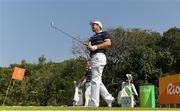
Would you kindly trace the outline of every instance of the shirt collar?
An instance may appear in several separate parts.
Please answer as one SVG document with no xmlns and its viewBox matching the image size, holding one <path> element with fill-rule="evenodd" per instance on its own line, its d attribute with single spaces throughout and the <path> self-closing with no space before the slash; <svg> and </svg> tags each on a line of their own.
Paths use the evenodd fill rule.
<svg viewBox="0 0 180 111">
<path fill-rule="evenodd" d="M 94 34 L 97 35 L 101 33 L 102 32 L 104 32 L 102 30 L 97 33 Z"/>
</svg>

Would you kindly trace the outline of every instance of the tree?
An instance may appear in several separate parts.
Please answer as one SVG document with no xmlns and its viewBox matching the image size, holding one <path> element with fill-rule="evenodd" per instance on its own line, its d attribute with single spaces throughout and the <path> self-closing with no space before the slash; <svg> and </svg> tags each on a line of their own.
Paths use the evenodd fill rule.
<svg viewBox="0 0 180 111">
<path fill-rule="evenodd" d="M 173 65 L 175 69 L 174 73 L 175 72 L 179 73 L 180 71 L 180 43 L 179 45 L 180 41 L 180 28 L 172 27 L 174 28 L 171 28 L 167 31 L 163 33 L 162 47 L 167 49 L 170 50 L 171 53 L 175 58 L 176 63 Z"/>
<path fill-rule="evenodd" d="M 38 63 L 40 64 L 44 64 L 46 61 L 46 59 L 45 55 L 41 55 L 38 59 Z"/>
</svg>

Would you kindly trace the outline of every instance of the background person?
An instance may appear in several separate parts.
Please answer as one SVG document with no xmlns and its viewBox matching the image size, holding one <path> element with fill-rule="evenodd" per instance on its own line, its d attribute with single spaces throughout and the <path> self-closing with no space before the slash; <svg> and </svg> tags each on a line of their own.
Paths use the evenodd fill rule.
<svg viewBox="0 0 180 111">
<path fill-rule="evenodd" d="M 90 100 L 91 90 L 91 80 L 92 76 L 91 69 L 91 65 L 90 61 L 87 61 L 86 66 L 86 71 L 85 75 L 76 83 L 81 83 L 81 85 L 85 85 L 85 94 L 84 92 L 85 101 L 84 106 L 88 106 Z"/>
</svg>

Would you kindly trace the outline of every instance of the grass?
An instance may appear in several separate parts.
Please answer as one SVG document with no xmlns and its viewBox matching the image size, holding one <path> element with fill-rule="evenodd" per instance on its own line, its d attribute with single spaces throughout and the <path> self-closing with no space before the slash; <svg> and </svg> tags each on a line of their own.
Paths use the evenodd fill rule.
<svg viewBox="0 0 180 111">
<path fill-rule="evenodd" d="M 114 107 L 108 108 L 110 107 L 100 107 L 96 108 L 90 107 L 73 107 L 71 106 L 67 107 L 69 106 L 64 107 L 58 106 L 0 106 L 0 110 L 8 110 L 6 111 L 11 110 L 122 110 L 129 111 L 136 110 L 138 111 L 147 110 L 151 111 L 156 110 L 154 111 L 162 110 L 160 111 L 165 110 L 170 110 L 168 111 L 172 110 L 170 111 L 174 110 L 178 110 L 176 111 L 180 110 L 180 108 L 146 108 L 140 107 L 130 108 Z"/>
</svg>

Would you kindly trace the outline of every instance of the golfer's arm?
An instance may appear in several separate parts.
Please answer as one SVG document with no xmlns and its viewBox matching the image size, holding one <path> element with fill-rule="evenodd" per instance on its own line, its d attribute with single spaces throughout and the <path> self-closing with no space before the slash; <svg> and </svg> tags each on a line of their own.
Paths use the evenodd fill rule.
<svg viewBox="0 0 180 111">
<path fill-rule="evenodd" d="M 103 43 L 98 45 L 97 46 L 98 49 L 107 48 L 111 46 L 111 40 L 109 39 L 105 39 Z"/>
<path fill-rule="evenodd" d="M 76 82 L 78 82 L 78 83 L 82 82 L 85 78 L 85 76 L 84 76 Z"/>
</svg>

